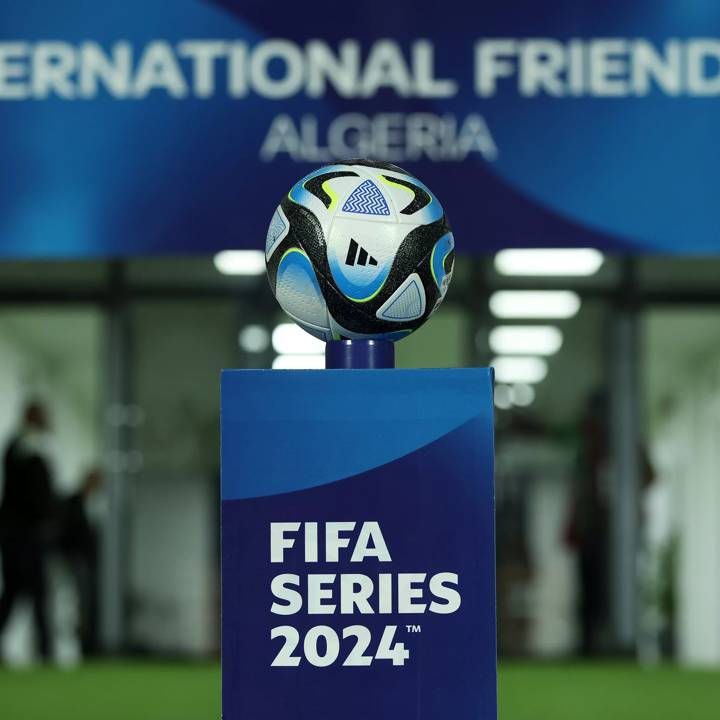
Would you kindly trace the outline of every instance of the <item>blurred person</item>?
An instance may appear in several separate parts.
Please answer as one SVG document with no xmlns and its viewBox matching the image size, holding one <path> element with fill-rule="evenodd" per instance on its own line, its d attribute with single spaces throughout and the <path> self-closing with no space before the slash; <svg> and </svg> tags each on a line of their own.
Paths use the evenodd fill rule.
<svg viewBox="0 0 720 720">
<path fill-rule="evenodd" d="M 578 552 L 580 651 L 585 656 L 591 656 L 598 651 L 599 637 L 609 618 L 609 564 L 610 542 L 609 535 L 610 519 L 610 503 L 608 481 L 609 441 L 609 406 L 605 391 L 597 391 L 590 396 L 583 418 L 580 423 L 580 436 L 576 467 L 576 483 L 571 512 L 565 535 L 567 544 Z"/>
<path fill-rule="evenodd" d="M 79 491 L 62 501 L 60 513 L 59 549 L 74 578 L 79 604 L 79 635 L 83 656 L 90 657 L 97 655 L 99 646 L 98 623 L 98 567 L 99 545 L 98 533 L 88 514 L 87 507 L 91 498 L 101 490 L 103 482 L 101 474 L 96 468 L 87 473 Z"/>
<path fill-rule="evenodd" d="M 25 596 L 31 600 L 35 627 L 35 636 L 40 657 L 47 661 L 50 656 L 50 636 L 46 604 L 47 594 L 46 562 L 54 534 L 55 502 L 47 445 L 50 428 L 47 410 L 41 402 L 33 401 L 26 406 L 20 429 L 7 447 L 4 457 L 4 488 L 0 510 L 0 553 L 2 561 L 2 594 L 0 598 L 0 632 L 1 636 L 17 600 Z"/>
<path fill-rule="evenodd" d="M 580 427 L 580 437 L 576 468 L 576 483 L 571 514 L 566 528 L 565 541 L 578 552 L 580 644 L 581 655 L 588 656 L 596 655 L 601 648 L 601 633 L 608 628 L 610 616 L 610 484 L 610 407 L 607 392 L 599 390 L 590 396 Z M 641 489 L 646 489 L 653 483 L 654 473 L 645 448 L 639 445 Z M 641 527 L 643 519 L 640 514 L 637 521 Z"/>
</svg>

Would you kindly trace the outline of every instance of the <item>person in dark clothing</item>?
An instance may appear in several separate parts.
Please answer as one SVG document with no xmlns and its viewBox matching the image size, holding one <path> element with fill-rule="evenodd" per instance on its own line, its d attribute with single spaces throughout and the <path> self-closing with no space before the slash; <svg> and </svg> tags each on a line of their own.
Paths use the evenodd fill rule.
<svg viewBox="0 0 720 720">
<path fill-rule="evenodd" d="M 21 429 L 8 446 L 4 458 L 4 484 L 0 515 L 0 553 L 2 560 L 2 594 L 0 598 L 0 637 L 18 598 L 28 596 L 32 603 L 38 649 L 43 660 L 50 657 L 50 637 L 46 606 L 47 587 L 45 565 L 52 538 L 55 503 L 45 441 L 49 428 L 47 412 L 42 404 L 33 401 L 26 408 Z"/>
<path fill-rule="evenodd" d="M 102 478 L 99 470 L 91 470 L 87 475 L 80 490 L 62 501 L 62 508 L 60 514 L 60 525 L 59 548 L 75 580 L 80 608 L 79 636 L 84 657 L 91 657 L 98 654 L 99 642 L 98 613 L 98 564 L 99 544 L 98 533 L 88 517 L 86 506 L 87 499 L 102 488 Z"/>
<path fill-rule="evenodd" d="M 602 633 L 609 620 L 609 549 L 610 508 L 608 483 L 609 441 L 609 409 L 607 394 L 603 390 L 592 393 L 580 425 L 580 440 L 576 468 L 577 481 L 573 501 L 572 512 L 566 531 L 566 542 L 578 552 L 579 608 L 580 652 L 585 656 L 593 656 L 598 652 Z"/>
<path fill-rule="evenodd" d="M 603 633 L 607 634 L 610 617 L 610 585 L 611 581 L 610 550 L 611 509 L 610 496 L 610 404 L 608 394 L 603 390 L 597 390 L 590 397 L 585 414 L 580 423 L 580 439 L 576 470 L 577 478 L 570 519 L 565 534 L 567 544 L 577 550 L 578 556 L 580 653 L 585 656 L 593 656 L 603 649 Z M 641 482 L 644 489 L 653 482 L 653 471 L 644 447 L 639 446 L 638 451 L 641 462 Z M 604 644 L 608 645 L 607 637 Z"/>
</svg>

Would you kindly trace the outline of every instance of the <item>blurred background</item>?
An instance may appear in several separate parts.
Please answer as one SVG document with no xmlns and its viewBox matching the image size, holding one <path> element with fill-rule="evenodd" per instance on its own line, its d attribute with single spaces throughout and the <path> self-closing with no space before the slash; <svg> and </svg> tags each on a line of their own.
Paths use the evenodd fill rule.
<svg viewBox="0 0 720 720">
<path fill-rule="evenodd" d="M 75 0 L 61 4 L 8 2 L 0 12 L 0 427 L 4 457 L 2 602 L 0 606 L 0 713 L 11 720 L 46 716 L 48 706 L 113 717 L 197 718 L 219 716 L 219 369 L 322 367 L 322 344 L 288 323 L 267 286 L 262 248 L 273 207 L 296 179 L 334 157 L 370 155 L 416 172 L 439 196 L 452 223 L 459 255 L 449 294 L 432 321 L 396 346 L 399 367 L 496 367 L 497 575 L 501 718 L 620 718 L 716 718 L 720 697 L 720 259 L 715 128 L 720 90 L 720 40 L 707 36 L 720 20 L 716 4 L 563 2 L 462 5 L 442 17 L 428 1 L 379 8 L 383 26 L 368 8 L 348 8 L 343 24 L 289 5 L 279 13 L 260 2 L 94 3 Z M 8 589 L 39 557 L 6 550 L 20 512 L 38 511 L 40 494 L 56 507 L 44 574 L 10 602 Z M 28 497 L 8 490 L 16 448 L 32 447 L 41 459 Z"/>
</svg>

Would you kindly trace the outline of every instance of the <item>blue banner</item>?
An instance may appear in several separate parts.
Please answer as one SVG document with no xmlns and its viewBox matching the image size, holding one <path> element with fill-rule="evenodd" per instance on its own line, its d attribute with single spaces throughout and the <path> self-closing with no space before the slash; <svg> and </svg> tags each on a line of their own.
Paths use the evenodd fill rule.
<svg viewBox="0 0 720 720">
<path fill-rule="evenodd" d="M 223 716 L 225 720 L 339 718 L 346 720 L 494 720 L 496 716 L 495 574 L 492 395 L 490 370 L 224 371 L 222 383 L 222 570 Z"/>
<path fill-rule="evenodd" d="M 498 3 L 416 0 L 343 4 L 319 0 L 310 4 L 238 0 L 157 0 L 30 2 L 5 2 L 0 37 L 0 257 L 75 257 L 207 252 L 228 248 L 260 248 L 274 207 L 297 178 L 332 159 L 367 156 L 396 163 L 423 179 L 441 199 L 455 232 L 458 251 L 484 253 L 504 247 L 593 246 L 610 251 L 706 254 L 720 251 L 719 214 L 715 191 L 719 149 L 713 134 L 720 118 L 720 5 L 715 1 L 611 3 L 587 0 Z"/>
</svg>

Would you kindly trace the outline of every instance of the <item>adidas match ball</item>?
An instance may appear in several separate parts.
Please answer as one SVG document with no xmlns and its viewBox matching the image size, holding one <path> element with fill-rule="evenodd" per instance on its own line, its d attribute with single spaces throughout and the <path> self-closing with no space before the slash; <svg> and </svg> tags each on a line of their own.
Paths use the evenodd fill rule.
<svg viewBox="0 0 720 720">
<path fill-rule="evenodd" d="M 420 327 L 438 307 L 445 295 L 452 275 L 454 256 L 454 239 L 442 207 L 432 192 L 419 180 L 393 164 L 357 159 L 337 162 L 310 173 L 295 184 L 277 208 L 270 224 L 266 241 L 266 264 L 271 287 L 280 305 L 293 320 L 311 334 L 322 339 L 400 339 Z"/>
</svg>

